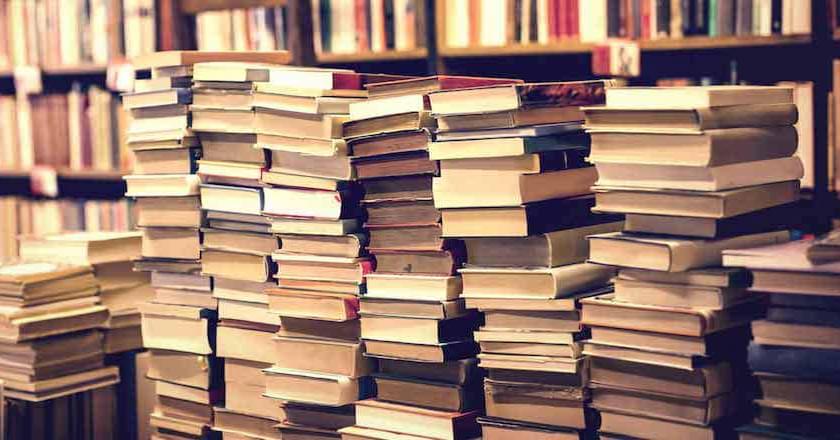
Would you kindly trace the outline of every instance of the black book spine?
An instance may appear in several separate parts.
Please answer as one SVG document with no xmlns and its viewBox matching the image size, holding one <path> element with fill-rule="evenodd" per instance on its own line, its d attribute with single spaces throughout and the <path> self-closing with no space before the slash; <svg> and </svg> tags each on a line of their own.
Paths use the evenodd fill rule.
<svg viewBox="0 0 840 440">
<path fill-rule="evenodd" d="M 782 8 L 783 0 L 772 0 L 771 19 L 771 32 L 774 34 L 782 34 Z"/>
<path fill-rule="evenodd" d="M 608 36 L 611 37 L 616 38 L 620 37 L 621 21 L 621 0 L 608 0 L 607 23 L 608 21 Z"/>
<path fill-rule="evenodd" d="M 321 43 L 323 53 L 328 53 L 332 51 L 331 43 L 330 14 L 330 0 L 319 0 L 319 13 L 321 36 Z"/>
<path fill-rule="evenodd" d="M 394 0 L 383 0 L 384 18 L 384 25 L 386 40 L 386 49 L 395 49 L 395 34 L 396 30 L 394 28 Z"/>
<path fill-rule="evenodd" d="M 694 23 L 694 10 L 695 0 L 681 0 L 680 4 L 681 10 L 680 12 L 682 17 L 682 26 L 683 34 L 687 36 L 695 33 L 693 25 Z"/>
<path fill-rule="evenodd" d="M 709 10 L 709 0 L 694 0 L 695 4 L 695 8 L 693 17 L 695 22 L 694 24 L 695 34 L 700 35 L 709 35 L 709 21 L 710 17 Z"/>
<path fill-rule="evenodd" d="M 657 28 L 655 31 L 657 35 L 663 37 L 669 35 L 670 31 L 670 27 L 671 13 L 670 8 L 671 2 L 668 0 L 657 0 L 656 5 Z"/>
</svg>

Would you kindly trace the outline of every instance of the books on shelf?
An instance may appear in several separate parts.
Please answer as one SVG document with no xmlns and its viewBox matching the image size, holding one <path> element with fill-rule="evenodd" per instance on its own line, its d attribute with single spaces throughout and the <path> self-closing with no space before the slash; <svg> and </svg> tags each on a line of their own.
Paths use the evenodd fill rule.
<svg viewBox="0 0 840 440">
<path fill-rule="evenodd" d="M 361 54 L 369 52 L 408 51 L 425 47 L 427 21 L 434 18 L 426 16 L 427 0 L 374 0 L 367 2 L 349 2 L 338 0 L 311 0 L 313 39 L 316 54 Z"/>
<path fill-rule="evenodd" d="M 203 11 L 195 14 L 197 49 L 205 51 L 224 51 L 228 50 L 249 51 L 270 51 L 287 49 L 289 26 L 287 15 L 287 8 L 282 6 L 273 7 L 258 7 Z"/>
<path fill-rule="evenodd" d="M 444 40 L 447 47 L 503 46 L 513 44 L 552 44 L 568 42 L 601 43 L 613 38 L 640 40 L 676 39 L 697 36 L 717 37 L 791 35 L 811 35 L 811 6 L 806 2 L 802 4 L 794 0 L 761 1 L 726 0 L 707 2 L 702 0 L 676 1 L 643 0 L 636 2 L 622 2 L 606 0 L 581 1 L 577 0 L 508 0 L 492 7 L 483 3 L 466 0 L 447 0 L 443 3 L 444 13 Z"/>
</svg>

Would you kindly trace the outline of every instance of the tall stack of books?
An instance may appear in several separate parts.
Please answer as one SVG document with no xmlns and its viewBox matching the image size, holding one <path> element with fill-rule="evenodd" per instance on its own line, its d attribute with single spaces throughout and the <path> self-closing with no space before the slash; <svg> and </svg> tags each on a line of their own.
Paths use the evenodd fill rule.
<svg viewBox="0 0 840 440">
<path fill-rule="evenodd" d="M 428 94 L 433 91 L 483 85 L 520 83 L 520 80 L 437 76 L 378 83 L 367 86 L 369 100 L 351 104 L 349 121 L 344 124 L 344 136 L 353 155 L 353 168 L 364 189 L 365 226 L 369 234 L 368 251 L 377 261 L 376 272 L 367 275 L 367 290 L 361 300 L 361 335 L 365 342 L 366 356 L 379 358 L 381 367 L 376 377 L 377 399 L 358 403 L 356 425 L 341 431 L 346 435 L 388 435 L 384 431 L 428 436 L 427 423 L 449 423 L 448 435 L 462 436 L 477 432 L 476 416 L 481 407 L 481 393 L 475 359 L 476 346 L 471 336 L 480 319 L 476 310 L 467 310 L 460 298 L 461 282 L 455 271 L 463 259 L 463 243 L 442 237 L 441 216 L 432 199 L 432 179 L 438 172 L 438 162 L 429 158 L 428 147 L 434 136 L 435 120 L 430 117 Z M 400 418 L 418 416 L 417 423 L 399 423 Z"/>
<path fill-rule="evenodd" d="M 262 182 L 272 186 L 264 188 L 264 212 L 271 224 L 271 230 L 280 237 L 281 247 L 271 256 L 278 265 L 277 288 L 268 291 L 270 310 L 280 316 L 281 326 L 273 341 L 272 366 L 265 370 L 265 395 L 283 402 L 284 419 L 279 428 L 284 437 L 338 438 L 337 429 L 354 424 L 354 402 L 371 394 L 374 363 L 363 356 L 363 346 L 359 338 L 358 295 L 365 290 L 364 275 L 372 270 L 373 262 L 365 253 L 366 236 L 361 231 L 358 187 L 351 183 L 353 176 L 346 145 L 341 136 L 341 125 L 347 118 L 350 103 L 366 96 L 364 84 L 396 78 L 386 75 L 366 75 L 344 70 L 310 69 L 288 69 L 275 74 L 269 83 L 257 85 L 256 100 L 257 137 L 259 145 L 267 149 L 271 156 L 271 168 L 263 173 Z"/>
<path fill-rule="evenodd" d="M 133 259 L 140 255 L 141 237 L 140 232 L 79 232 L 38 237 L 22 238 L 20 244 L 20 257 L 27 261 L 40 261 L 64 264 L 87 265 L 92 267 L 99 294 L 100 303 L 109 310 L 109 318 L 103 327 L 103 349 L 106 354 L 113 354 L 143 349 L 140 325 L 140 316 L 139 307 L 152 298 L 153 292 L 148 273 L 132 271 Z"/>
<path fill-rule="evenodd" d="M 195 63 L 208 62 L 288 62 L 289 54 L 284 52 L 259 53 L 249 52 L 159 52 L 133 61 L 134 66 L 152 69 L 152 79 L 136 81 L 137 92 L 126 96 L 134 117 L 129 127 L 129 143 L 134 150 L 154 150 L 153 160 L 140 170 L 145 174 L 126 176 L 128 195 L 138 198 L 138 224 L 143 230 L 141 258 L 135 265 L 136 270 L 152 271 L 155 300 L 142 306 L 142 328 L 144 344 L 152 350 L 148 376 L 156 381 L 157 404 L 150 423 L 157 432 L 176 438 L 206 438 L 213 423 L 212 406 L 223 399 L 222 369 L 215 356 L 217 314 L 211 278 L 202 273 L 200 229 L 203 225 L 196 161 L 201 153 L 199 140 L 192 130 L 192 83 Z M 224 242 L 224 236 L 214 243 Z"/>
<path fill-rule="evenodd" d="M 263 200 L 261 174 L 268 164 L 264 150 L 256 146 L 255 121 L 255 81 L 269 81 L 271 74 L 281 65 L 226 62 L 197 63 L 194 70 L 193 105 L 193 126 L 202 144 L 203 156 L 199 163 L 198 173 L 201 177 L 201 205 L 208 223 L 203 230 L 202 255 L 202 273 L 213 278 L 212 304 L 218 303 L 217 356 L 224 359 L 225 404 L 214 409 L 214 429 L 223 432 L 242 432 L 259 436 L 274 431 L 271 427 L 283 420 L 276 402 L 263 396 L 265 389 L 262 370 L 269 367 L 275 357 L 271 349 L 272 339 L 280 324 L 278 316 L 269 312 L 267 295 L 263 292 L 272 286 L 276 268 L 270 256 L 279 246 L 262 214 Z"/>
<path fill-rule="evenodd" d="M 584 353 L 592 357 L 590 378 L 593 406 L 601 411 L 601 432 L 615 435 L 651 438 L 723 435 L 744 416 L 749 388 L 744 366 L 750 321 L 763 314 L 763 304 L 746 294 L 746 279 L 741 271 L 721 268 L 721 251 L 787 241 L 794 208 L 789 205 L 798 199 L 802 165 L 794 156 L 798 137 L 792 127 L 797 115 L 790 89 L 777 87 L 713 86 L 674 88 L 608 88 L 605 108 L 585 108 L 587 128 L 592 136 L 592 160 L 598 171 L 595 211 L 627 214 L 624 232 L 590 236 L 590 261 L 619 268 L 614 296 L 583 299 L 582 320 L 591 330 L 591 339 L 585 343 Z"/>
<path fill-rule="evenodd" d="M 831 438 L 836 436 L 836 427 L 840 419 L 840 386 L 838 380 L 840 353 L 840 267 L 836 237 L 832 256 L 823 252 L 831 248 L 829 237 L 823 243 L 806 240 L 755 248 L 724 251 L 723 266 L 748 268 L 753 282 L 749 290 L 769 302 L 766 317 L 752 323 L 752 339 L 748 351 L 748 365 L 758 382 L 760 393 L 754 402 L 755 415 L 752 424 L 738 428 L 741 439 L 799 438 L 804 439 Z"/>
<path fill-rule="evenodd" d="M 40 402 L 113 385 L 120 381 L 117 367 L 105 367 L 102 336 L 99 330 L 108 322 L 108 309 L 100 304 L 97 283 L 90 266 L 80 265 L 69 266 L 45 261 L 11 263 L 0 265 L 0 364 L 0 377 L 4 382 L 4 395 L 9 398 L 32 402 Z"/>
<path fill-rule="evenodd" d="M 581 106 L 603 104 L 605 81 L 500 85 L 431 93 L 430 99 L 438 130 L 435 142 L 430 145 L 430 158 L 440 161 L 440 175 L 433 182 L 434 205 L 442 210 L 442 236 L 464 238 L 466 247 L 466 267 L 460 270 L 466 307 L 484 312 L 484 324 L 474 335 L 480 346 L 479 365 L 489 372 L 483 384 L 487 417 L 480 420 L 485 438 L 500 439 L 518 436 L 563 435 L 595 428 L 585 407 L 584 366 L 578 341 L 582 338 L 576 299 L 583 295 L 603 293 L 614 271 L 586 263 L 585 235 L 618 229 L 615 216 L 594 216 L 589 209 L 595 204 L 590 188 L 596 177 L 594 168 L 585 162 L 590 143 L 583 130 Z"/>
</svg>

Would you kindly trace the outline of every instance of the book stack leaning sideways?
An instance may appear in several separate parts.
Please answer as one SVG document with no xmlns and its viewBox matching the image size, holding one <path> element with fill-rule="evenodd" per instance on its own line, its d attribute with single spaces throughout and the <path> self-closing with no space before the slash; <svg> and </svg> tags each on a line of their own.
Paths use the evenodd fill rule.
<svg viewBox="0 0 840 440">
<path fill-rule="evenodd" d="M 587 253 L 585 235 L 619 230 L 621 216 L 593 215 L 594 198 L 590 189 L 596 178 L 595 169 L 586 162 L 590 142 L 583 130 L 581 106 L 603 104 L 607 81 L 582 82 L 514 84 L 435 92 L 430 95 L 431 109 L 437 123 L 436 141 L 429 146 L 431 159 L 440 161 L 440 176 L 433 179 L 434 206 L 442 210 L 442 236 L 464 239 L 466 250 L 466 266 L 459 271 L 463 281 L 463 295 L 468 309 L 477 309 L 484 313 L 483 326 L 473 334 L 480 347 L 479 366 L 488 371 L 483 386 L 487 416 L 479 419 L 485 439 L 546 436 L 576 437 L 592 433 L 598 424 L 588 409 L 585 388 L 585 364 L 581 354 L 582 332 L 577 302 L 583 297 L 607 292 L 613 269 L 584 263 Z"/>
<path fill-rule="evenodd" d="M 276 287 L 267 291 L 270 311 L 280 318 L 281 327 L 267 347 L 271 365 L 263 371 L 264 395 L 282 404 L 282 421 L 278 426 L 283 438 L 339 438 L 337 430 L 355 423 L 354 403 L 372 394 L 371 373 L 376 369 L 373 361 L 364 357 L 358 317 L 358 296 L 364 289 L 364 275 L 372 270 L 373 262 L 365 253 L 366 237 L 361 229 L 358 187 L 354 184 L 346 144 L 341 136 L 341 125 L 347 118 L 350 103 L 365 98 L 365 83 L 396 79 L 387 75 L 361 74 L 346 70 L 300 68 L 277 71 L 268 83 L 258 84 L 255 95 L 256 129 L 259 144 L 270 156 L 270 168 L 263 172 L 264 194 L 263 212 L 273 232 L 280 238 L 280 246 L 271 256 L 278 267 Z"/>
<path fill-rule="evenodd" d="M 798 135 L 792 126 L 797 116 L 790 89 L 774 87 L 715 86 L 671 88 L 609 88 L 605 107 L 584 108 L 587 129 L 592 137 L 591 160 L 598 170 L 595 211 L 626 214 L 624 232 L 590 236 L 590 261 L 619 268 L 614 295 L 583 300 L 582 317 L 592 336 L 584 345 L 584 353 L 591 357 L 590 383 L 593 406 L 601 412 L 601 432 L 612 435 L 652 438 L 731 436 L 731 430 L 747 413 L 750 388 L 745 363 L 750 321 L 762 315 L 764 306 L 746 291 L 748 279 L 742 271 L 721 268 L 721 251 L 787 241 L 799 190 L 802 165 L 795 156 Z"/>
<path fill-rule="evenodd" d="M 741 439 L 776 439 L 780 438 L 819 439 L 836 437 L 836 428 L 840 422 L 840 382 L 837 377 L 840 372 L 840 264 L 837 260 L 835 235 L 833 259 L 827 252 L 826 245 L 806 240 L 754 248 L 723 251 L 723 266 L 748 268 L 753 280 L 750 291 L 766 300 L 768 306 L 765 318 L 752 322 L 752 338 L 748 350 L 748 364 L 756 379 L 760 392 L 754 402 L 754 418 L 751 424 L 738 428 Z"/>
<path fill-rule="evenodd" d="M 361 300 L 361 330 L 366 356 L 378 359 L 380 368 L 374 377 L 378 396 L 357 404 L 356 425 L 342 430 L 343 436 L 354 438 L 379 438 L 392 433 L 437 438 L 470 438 L 478 434 L 476 419 L 482 410 L 481 379 L 475 359 L 476 347 L 471 335 L 480 323 L 478 311 L 466 309 L 461 294 L 461 280 L 456 271 L 463 259 L 463 242 L 442 237 L 441 212 L 435 207 L 432 195 L 432 180 L 438 173 L 438 162 L 429 158 L 428 148 L 434 137 L 435 120 L 430 116 L 428 94 L 433 91 L 475 86 L 519 83 L 519 80 L 446 76 L 436 76 L 368 84 L 368 100 L 351 104 L 349 121 L 344 124 L 344 136 L 353 156 L 353 168 L 364 190 L 365 226 L 369 236 L 368 251 L 376 260 L 375 272 L 366 275 L 367 289 Z"/>
<path fill-rule="evenodd" d="M 256 83 L 268 81 L 275 70 L 284 67 L 276 64 L 224 62 L 196 63 L 194 70 L 193 103 L 193 128 L 202 144 L 203 154 L 197 170 L 201 178 L 201 207 L 207 223 L 202 230 L 202 274 L 213 277 L 212 302 L 218 306 L 218 325 L 216 331 L 216 356 L 224 361 L 225 402 L 214 407 L 214 430 L 264 436 L 279 435 L 273 426 L 282 421 L 282 414 L 275 400 L 263 396 L 265 389 L 262 370 L 270 366 L 273 359 L 272 339 L 280 324 L 279 318 L 268 311 L 268 300 L 264 290 L 272 287 L 276 267 L 270 256 L 280 245 L 262 214 L 263 200 L 261 174 L 268 165 L 265 152 L 257 147 L 254 103 Z"/>
<path fill-rule="evenodd" d="M 134 117 L 129 128 L 128 142 L 132 150 L 140 152 L 136 174 L 126 177 L 128 196 L 137 197 L 138 225 L 143 231 L 141 258 L 135 262 L 135 270 L 152 271 L 152 284 L 155 290 L 155 299 L 142 307 L 142 328 L 144 344 L 151 352 L 148 377 L 156 381 L 156 405 L 150 424 L 158 432 L 174 438 L 207 438 L 213 423 L 212 407 L 223 399 L 222 369 L 214 354 L 217 316 L 211 278 L 202 274 L 201 255 L 201 228 L 204 222 L 199 195 L 198 161 L 201 157 L 201 146 L 198 138 L 192 130 L 193 76 L 195 64 L 205 62 L 288 62 L 289 54 L 284 52 L 157 52 L 132 61 L 136 68 L 151 69 L 151 79 L 135 81 L 136 92 L 124 95 L 124 104 L 130 108 Z"/>
</svg>

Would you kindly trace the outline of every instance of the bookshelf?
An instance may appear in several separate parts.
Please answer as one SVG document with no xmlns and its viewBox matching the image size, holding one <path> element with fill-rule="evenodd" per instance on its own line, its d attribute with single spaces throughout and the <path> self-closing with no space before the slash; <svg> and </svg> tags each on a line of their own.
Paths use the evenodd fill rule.
<svg viewBox="0 0 840 440">
<path fill-rule="evenodd" d="M 411 50 L 395 51 L 373 52 L 364 52 L 352 54 L 343 54 L 325 53 L 317 55 L 317 62 L 322 65 L 333 64 L 344 64 L 399 61 L 412 61 L 425 60 L 428 56 L 428 51 L 425 47 Z"/>
</svg>

